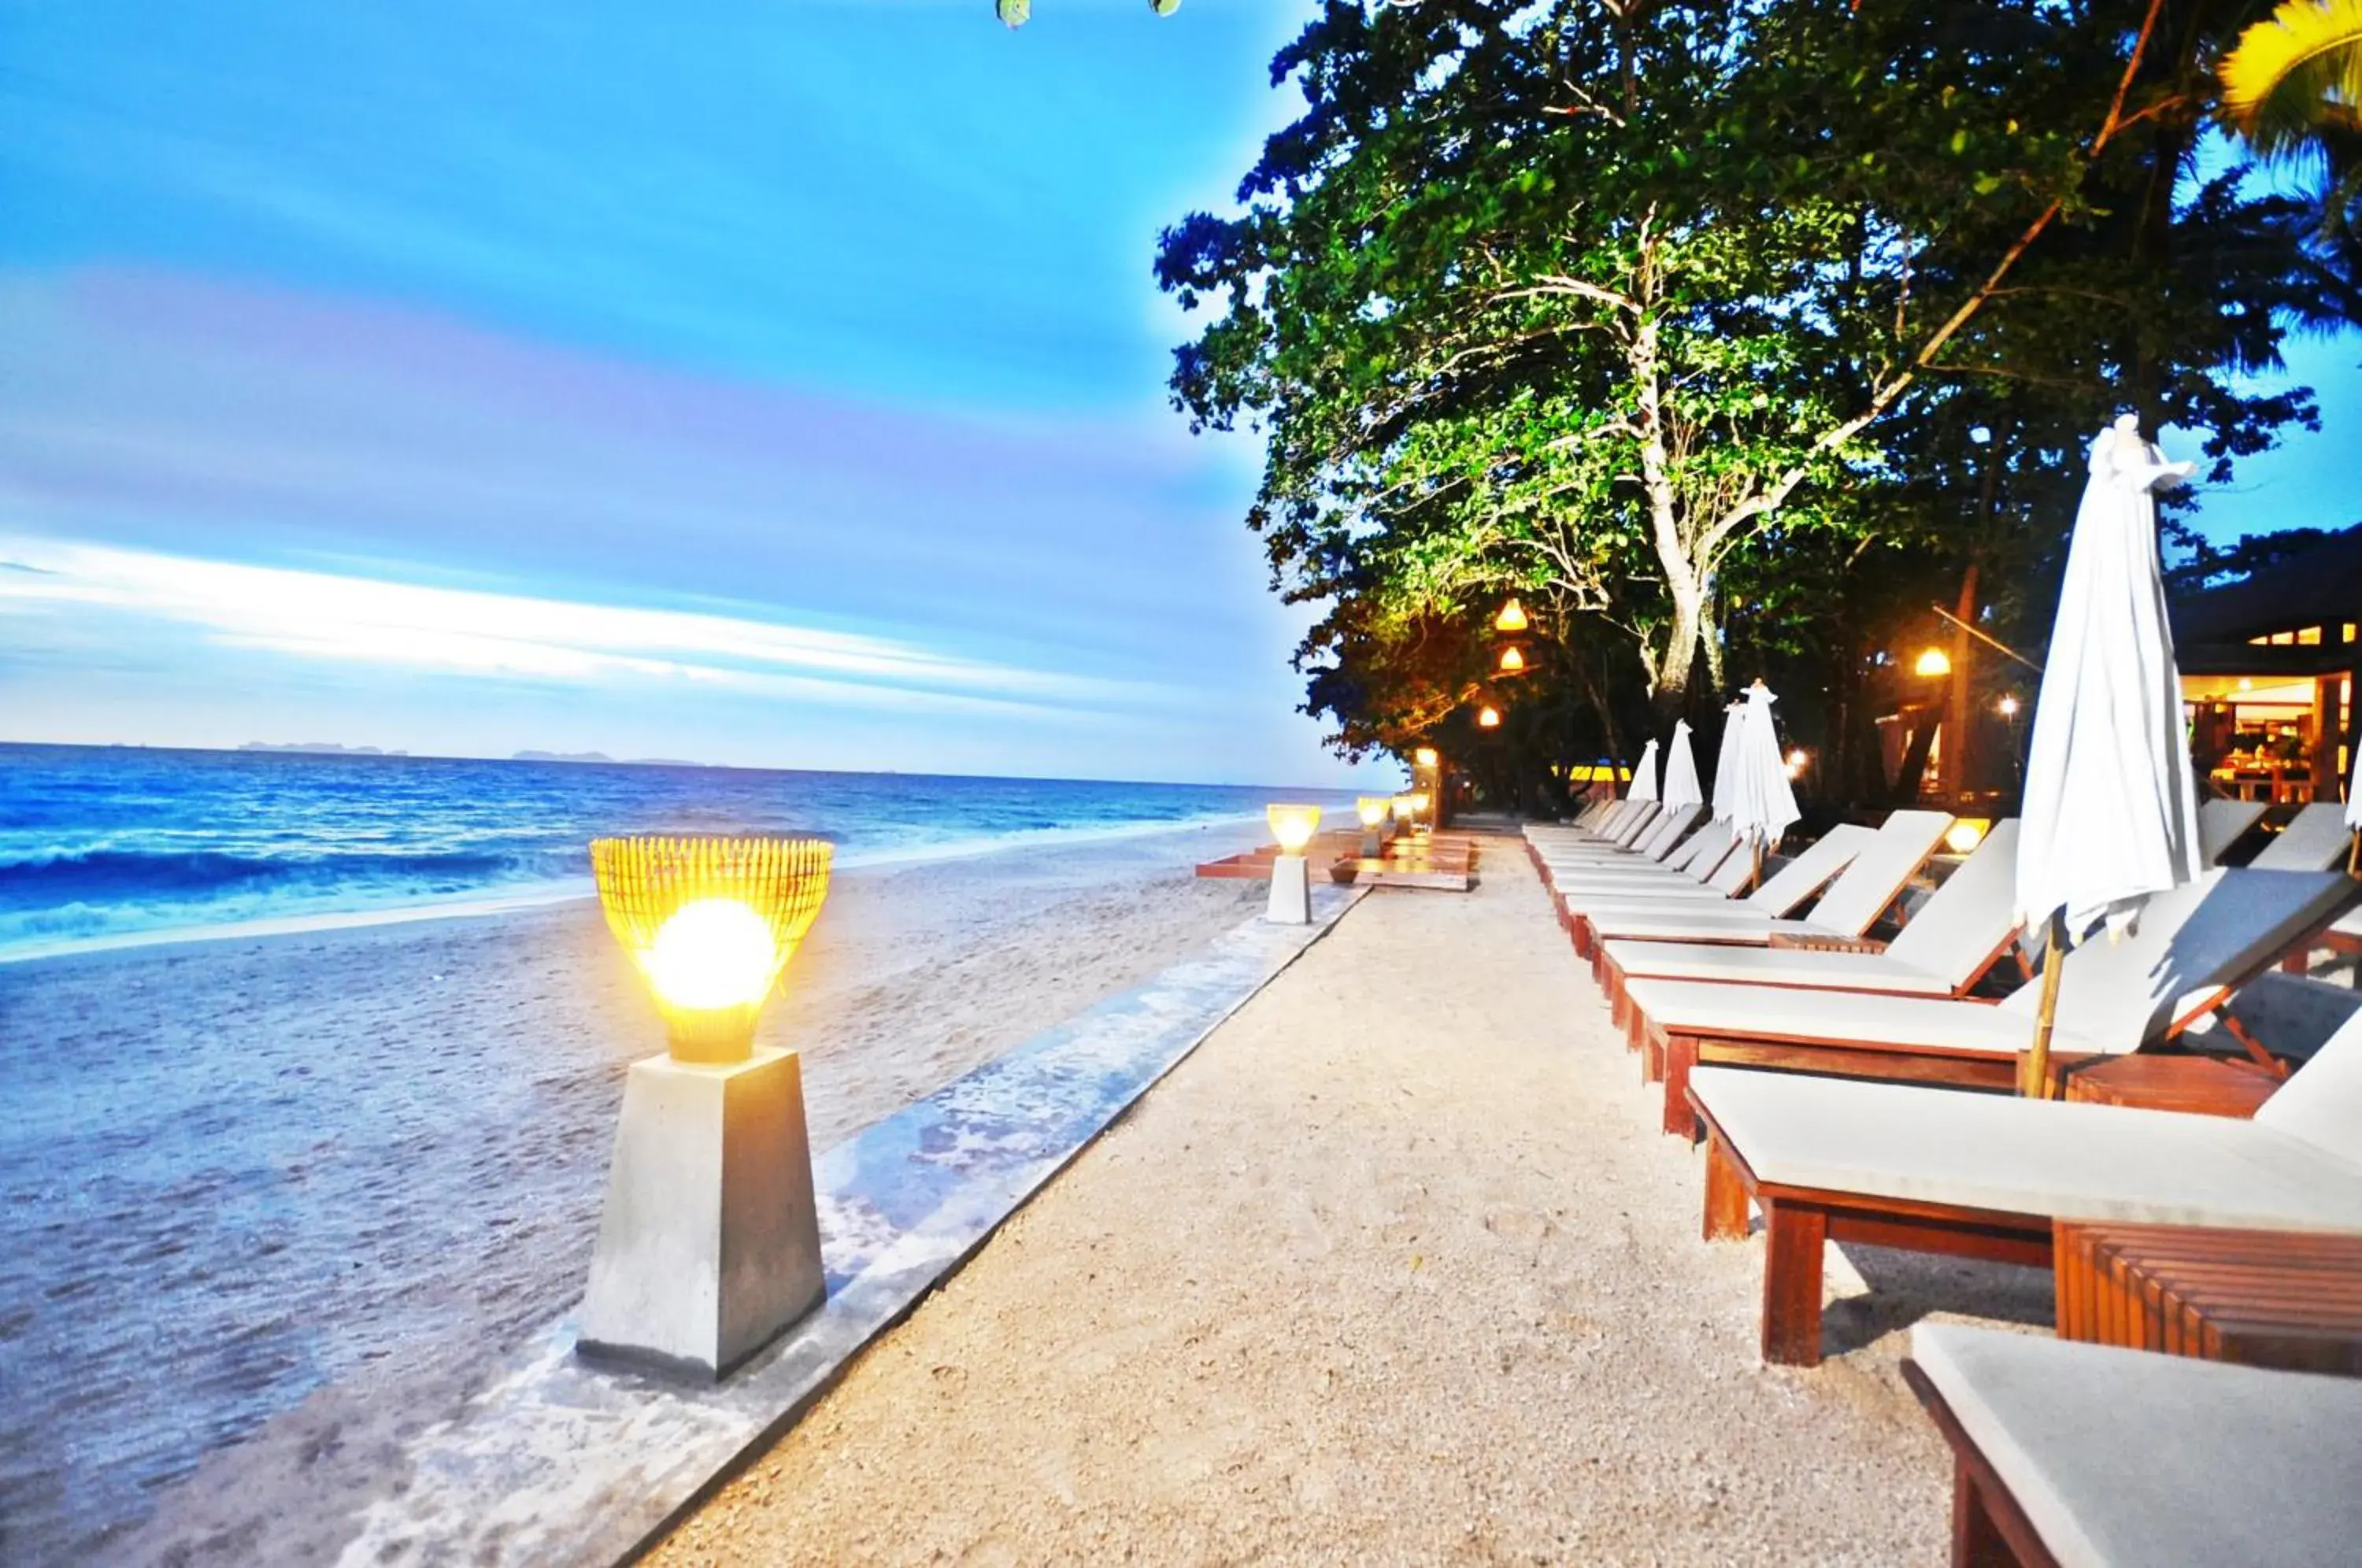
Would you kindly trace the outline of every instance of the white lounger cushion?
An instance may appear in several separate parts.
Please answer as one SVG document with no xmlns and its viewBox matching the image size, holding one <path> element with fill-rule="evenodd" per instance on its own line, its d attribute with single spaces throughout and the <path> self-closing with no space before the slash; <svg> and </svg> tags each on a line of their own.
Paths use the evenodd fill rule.
<svg viewBox="0 0 2362 1568">
<path fill-rule="evenodd" d="M 2011 908 L 2018 824 L 2013 818 L 1996 825 L 1969 858 L 1924 905 L 1883 953 L 1870 954 L 1767 948 L 1680 942 L 1610 941 L 1607 956 L 1628 977 L 1649 977 L 1948 997 L 1973 981 L 2007 939 L 2014 925 Z"/>
<path fill-rule="evenodd" d="M 1633 982 L 1642 978 L 1717 983 L 1736 987 L 1800 988 L 1888 993 L 1949 999 L 1956 988 L 1948 979 L 1896 962 L 1885 954 L 1693 943 L 1618 940 L 1606 944 L 1606 956 Z"/>
<path fill-rule="evenodd" d="M 2362 1170 L 2334 1158 L 2308 1140 L 2268 1125 L 2234 1119 L 2057 1100 L 2034 1100 L 1901 1085 L 1702 1066 L 1691 1073 L 1691 1089 L 1759 1180 L 1777 1185 L 2058 1219 L 2310 1231 L 2362 1231 Z"/>
<path fill-rule="evenodd" d="M 1723 1038 L 2014 1054 L 2031 1045 L 2032 1019 L 2017 1010 L 1944 996 L 1881 995 L 1860 990 L 1793 988 L 1675 979 L 1628 979 L 1626 989 L 1630 1004 L 1666 1033 Z M 2054 1031 L 2054 1049 L 2062 1054 L 2098 1052 L 2111 1048 L 2062 1024 Z M 2115 1049 L 2132 1050 L 2138 1041 Z"/>
<path fill-rule="evenodd" d="M 2344 807 L 2335 801 L 2319 801 L 2305 805 L 2285 829 L 2271 839 L 2248 865 L 2255 869 L 2323 870 L 2342 866 L 2347 856 L 2352 835 L 2344 820 Z"/>
<path fill-rule="evenodd" d="M 2217 799 L 2202 802 L 2199 814 L 2202 861 L 2210 866 L 2215 864 L 2223 854 L 2259 821 L 2268 807 L 2263 802 Z"/>
<path fill-rule="evenodd" d="M 1764 915 L 1782 915 L 1805 901 L 1847 867 L 1860 851 L 1875 837 L 1870 829 L 1841 823 L 1803 852 L 1743 900 L 1715 899 L 1709 907 Z M 1595 905 L 1640 916 L 1657 911 L 1670 900 L 1682 900 L 1690 896 L 1675 886 L 1628 896 L 1600 894 L 1580 899 L 1562 894 L 1571 907 L 1586 913 Z M 1741 872 L 1751 871 L 1751 851 L 1742 848 L 1724 864 L 1727 871 L 1736 860 Z M 1687 908 L 1686 903 L 1679 903 L 1674 913 Z M 1719 873 L 1713 882 L 1725 880 Z"/>
<path fill-rule="evenodd" d="M 2061 972 L 2054 1047 L 2061 1052 L 2128 1052 L 2159 1037 L 2257 969 L 2356 896 L 2356 885 L 2338 874 L 2213 869 L 2197 881 L 2151 897 L 2135 931 L 2116 942 L 2100 936 L 2070 953 Z M 1669 1033 L 2014 1052 L 2029 1045 L 2039 985 L 2023 986 L 1997 1007 L 1971 1001 L 1739 987 L 1705 982 L 1639 978 L 1628 981 L 1627 997 L 1658 1027 Z"/>
<path fill-rule="evenodd" d="M 2352 1562 L 2362 1540 L 2362 1380 L 2283 1372 L 1927 1321 L 1914 1328 L 1912 1356 L 2050 1552 L 2066 1568 L 2268 1568 Z"/>
<path fill-rule="evenodd" d="M 1894 812 L 1838 876 L 1804 922 L 1766 920 L 1759 908 L 1752 922 L 1737 911 L 1704 912 L 1693 917 L 1677 909 L 1665 913 L 1627 915 L 1623 911 L 1583 911 L 1599 938 L 1765 944 L 1775 934 L 1858 936 L 1868 929 L 1936 847 L 1953 819 L 1944 812 Z"/>
</svg>

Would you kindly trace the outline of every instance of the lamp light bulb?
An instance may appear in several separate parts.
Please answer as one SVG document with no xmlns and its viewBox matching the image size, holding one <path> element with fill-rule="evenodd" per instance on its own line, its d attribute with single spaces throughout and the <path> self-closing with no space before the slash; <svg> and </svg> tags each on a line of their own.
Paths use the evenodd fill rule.
<svg viewBox="0 0 2362 1568">
<path fill-rule="evenodd" d="M 759 1004 L 768 993 L 778 967 L 778 945 L 767 922 L 748 905 L 732 898 L 707 898 L 688 902 L 665 921 L 639 961 L 659 996 L 674 1007 L 699 1011 Z"/>
<path fill-rule="evenodd" d="M 1921 651 L 1915 664 L 1915 673 L 1921 678 L 1934 679 L 1948 675 L 1952 668 L 1948 656 L 1941 649 L 1932 646 Z"/>
<path fill-rule="evenodd" d="M 1275 804 L 1266 808 L 1266 820 L 1285 854 L 1300 855 L 1318 833 L 1323 812 L 1319 806 Z"/>
<path fill-rule="evenodd" d="M 1945 845 L 1954 854 L 1966 855 L 1976 848 L 1985 835 L 1989 825 L 1986 820 L 1970 818 L 1956 821 L 1945 834 Z"/>
<path fill-rule="evenodd" d="M 1488 705 L 1480 709 L 1476 718 L 1476 723 L 1480 728 L 1489 729 L 1497 728 L 1501 723 L 1501 715 L 1496 708 Z"/>
</svg>

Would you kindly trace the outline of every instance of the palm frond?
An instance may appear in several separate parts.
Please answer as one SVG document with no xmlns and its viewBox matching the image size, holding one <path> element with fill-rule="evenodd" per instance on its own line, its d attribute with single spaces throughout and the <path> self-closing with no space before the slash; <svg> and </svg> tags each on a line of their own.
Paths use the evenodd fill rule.
<svg viewBox="0 0 2362 1568">
<path fill-rule="evenodd" d="M 2270 17 L 2247 28 L 2220 67 L 2224 121 L 2258 149 L 2270 154 L 2290 151 L 2311 141 L 2325 125 L 2352 124 L 2362 106 L 2362 0 L 2283 0 Z"/>
</svg>

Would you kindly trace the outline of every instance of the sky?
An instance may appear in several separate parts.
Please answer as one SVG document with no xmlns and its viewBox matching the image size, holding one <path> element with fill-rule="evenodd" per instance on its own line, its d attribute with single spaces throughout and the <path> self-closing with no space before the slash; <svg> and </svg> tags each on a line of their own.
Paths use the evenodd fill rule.
<svg viewBox="0 0 2362 1568">
<path fill-rule="evenodd" d="M 1199 0 L 1161 21 L 1137 0 L 1045 0 L 1021 32 L 997 26 L 988 0 L 823 0 L 546 6 L 215 0 L 202 6 L 0 0 L 0 739 L 214 745 L 312 740 L 458 755 L 585 750 L 748 765 L 1247 782 L 1346 783 L 1286 662 L 1308 615 L 1276 603 L 1244 516 L 1258 456 L 1243 439 L 1193 437 L 1165 401 L 1170 350 L 1188 328 L 1150 275 L 1157 231 L 1194 208 L 1223 206 L 1262 142 L 1301 102 L 1268 85 L 1268 59 L 1304 19 L 1294 0 Z"/>
<path fill-rule="evenodd" d="M 1149 273 L 1157 230 L 1196 207 L 1221 208 L 1261 143 L 1298 105 L 1266 72 L 1310 0 L 1192 0 L 1161 21 L 1139 0 L 1043 0 L 1021 32 L 995 25 L 988 0 L 581 0 L 567 6 L 293 0 L 0 0 L 0 739 L 213 745 L 313 741 L 491 756 L 528 748 L 753 765 L 1303 784 L 1352 780 L 1322 748 L 1287 659 L 1309 613 L 1276 603 L 1244 515 L 1257 460 L 1245 438 L 1192 437 L 1164 395 L 1170 351 L 1188 327 Z M 2362 403 L 2352 340 L 2294 344 L 2290 373 L 2319 390 L 2324 431 L 2290 437 L 2202 504 L 2212 535 L 2356 520 L 2349 450 Z"/>
</svg>

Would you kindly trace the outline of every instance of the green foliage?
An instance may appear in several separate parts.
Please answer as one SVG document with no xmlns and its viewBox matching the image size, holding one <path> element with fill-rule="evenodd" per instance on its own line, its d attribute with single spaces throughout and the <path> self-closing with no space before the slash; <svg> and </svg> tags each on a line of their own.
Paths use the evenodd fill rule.
<svg viewBox="0 0 2362 1568">
<path fill-rule="evenodd" d="M 1197 428 L 1252 427 L 1266 439 L 1264 477 L 1248 520 L 1263 536 L 1279 592 L 1329 609 L 1299 651 L 1311 711 L 1336 718 L 1341 749 L 1407 748 L 1466 703 L 1484 674 L 1482 620 L 1507 591 L 1547 605 L 1551 664 L 1513 701 L 1570 716 L 1553 744 L 1564 758 L 1615 743 L 1618 727 L 1767 670 L 1841 690 L 1896 618 L 1951 594 L 1967 562 L 1983 563 L 2003 615 L 2036 607 L 2024 589 L 2071 516 L 2084 439 L 2120 406 L 2207 435 L 2216 480 L 2310 403 L 2249 394 L 2240 375 L 2276 363 L 2281 328 L 2318 297 L 2300 269 L 2294 203 L 2248 194 L 2240 171 L 2190 183 L 2218 25 L 2198 6 L 2125 77 L 2144 6 L 2001 0 L 1965 8 L 1897 0 L 1675 0 L 1610 6 L 1589 0 L 1443 0 L 1396 7 L 1331 0 L 1273 68 L 1302 88 L 1306 113 L 1269 140 L 1231 217 L 1193 214 L 1163 237 L 1159 282 L 1207 322 L 1177 353 L 1172 391 Z"/>
</svg>

